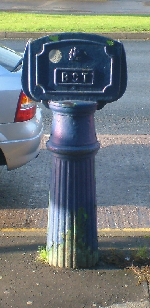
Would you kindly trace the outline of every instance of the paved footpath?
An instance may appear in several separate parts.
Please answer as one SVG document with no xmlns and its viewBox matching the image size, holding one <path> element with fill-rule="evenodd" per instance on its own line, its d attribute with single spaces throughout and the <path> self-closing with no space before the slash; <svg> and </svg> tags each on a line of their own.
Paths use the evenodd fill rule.
<svg viewBox="0 0 150 308">
<path fill-rule="evenodd" d="M 89 269 L 77 269 L 75 270 L 55 268 L 36 260 L 38 255 L 37 250 L 39 246 L 45 246 L 45 231 L 38 230 L 22 231 L 17 230 L 12 232 L 7 230 L 1 234 L 0 239 L 1 243 L 0 248 L 0 308 L 23 308 L 27 307 L 40 308 L 99 308 L 150 308 L 149 295 L 149 270 L 147 267 L 141 274 L 139 269 L 132 265 L 133 261 L 133 254 L 134 250 L 141 246 L 150 246 L 150 238 L 130 237 L 110 237 L 99 236 L 99 247 L 100 257 L 99 262 L 95 268 Z"/>
</svg>

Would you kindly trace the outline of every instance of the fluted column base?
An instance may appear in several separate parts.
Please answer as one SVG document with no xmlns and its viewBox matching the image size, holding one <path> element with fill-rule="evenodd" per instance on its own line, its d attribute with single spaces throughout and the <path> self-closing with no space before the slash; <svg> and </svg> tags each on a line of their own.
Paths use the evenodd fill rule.
<svg viewBox="0 0 150 308">
<path fill-rule="evenodd" d="M 80 103 L 78 104 L 70 104 L 66 111 L 64 107 L 54 103 L 51 108 L 54 109 L 54 122 L 52 125 L 52 133 L 50 139 L 47 144 L 48 149 L 51 151 L 52 163 L 50 186 L 50 196 L 48 213 L 47 248 L 48 261 L 50 265 L 61 267 L 74 268 L 86 268 L 94 266 L 98 260 L 97 220 L 96 195 L 95 186 L 96 188 L 95 177 L 95 155 L 100 147 L 95 136 L 94 121 L 94 113 L 96 106 L 92 103 Z M 85 124 L 82 129 L 82 122 Z M 73 138 L 70 137 L 71 131 Z M 76 130 L 74 134 L 74 127 Z M 85 133 L 83 135 L 83 129 Z"/>
</svg>

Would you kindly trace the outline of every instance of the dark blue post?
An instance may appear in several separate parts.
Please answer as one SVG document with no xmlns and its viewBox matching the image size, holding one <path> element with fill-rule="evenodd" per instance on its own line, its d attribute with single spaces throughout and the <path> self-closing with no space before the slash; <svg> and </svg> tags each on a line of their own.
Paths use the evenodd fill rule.
<svg viewBox="0 0 150 308">
<path fill-rule="evenodd" d="M 94 122 L 94 113 L 96 109 L 96 103 L 90 102 L 83 102 L 79 101 L 67 102 L 52 102 L 50 105 L 53 115 L 52 129 L 50 139 L 47 144 L 47 148 L 51 151 L 52 158 L 52 162 L 50 186 L 50 197 L 48 213 L 48 224 L 47 247 L 49 265 L 72 268 L 83 267 L 90 267 L 95 265 L 98 260 L 97 222 L 96 192 L 95 189 L 95 155 L 99 148 L 99 144 L 96 138 Z"/>
<path fill-rule="evenodd" d="M 127 70 L 125 50 L 122 43 L 108 38 L 93 34 L 83 33 L 58 33 L 34 40 L 29 40 L 24 53 L 22 75 L 22 86 L 25 93 L 29 98 L 38 102 L 42 100 L 45 106 L 52 109 L 53 115 L 52 132 L 49 140 L 47 146 L 52 155 L 52 165 L 50 187 L 50 197 L 48 215 L 48 223 L 47 252 L 49 264 L 56 266 L 73 268 L 94 266 L 98 260 L 97 223 L 96 213 L 97 214 L 95 191 L 95 156 L 99 148 L 95 133 L 94 118 L 94 113 L 96 109 L 101 109 L 108 103 L 118 100 L 125 93 L 127 82 Z"/>
</svg>

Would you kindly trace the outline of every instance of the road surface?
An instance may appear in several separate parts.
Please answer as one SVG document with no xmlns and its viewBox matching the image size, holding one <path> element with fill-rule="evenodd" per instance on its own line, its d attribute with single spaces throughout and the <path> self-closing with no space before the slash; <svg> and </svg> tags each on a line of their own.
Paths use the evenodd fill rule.
<svg viewBox="0 0 150 308">
<path fill-rule="evenodd" d="M 57 13 L 64 14 L 135 14 L 133 15 L 142 14 L 150 14 L 150 1 L 128 0 L 117 0 L 95 1 L 82 1 L 78 0 L 74 1 L 69 0 L 65 1 L 60 1 L 56 0 L 50 1 L 31 0 L 21 1 L 9 1 L 5 0 L 0 2 L 0 10 L 5 11 L 5 10 L 12 11 L 20 12 L 21 11 L 26 12 L 45 13 L 52 14 L 50 13 L 59 14 Z"/>
<path fill-rule="evenodd" d="M 149 89 L 150 78 L 148 69 L 150 62 L 149 49 L 150 51 L 150 41 L 124 41 L 127 56 L 128 68 L 128 85 L 126 93 L 119 101 L 109 104 L 95 114 L 95 122 L 97 137 L 101 144 L 101 148 L 96 156 L 96 176 L 98 215 L 98 229 L 113 228 L 150 228 L 150 185 L 149 181 L 150 167 L 150 134 Z M 46 150 L 45 143 L 50 132 L 52 118 L 50 110 L 42 106 L 44 118 L 44 140 L 41 146 L 41 151 L 39 157 L 26 165 L 16 170 L 9 172 L 3 171 L 0 191 L 1 217 L 0 228 L 5 226 L 30 227 L 40 227 L 45 228 L 47 221 L 48 193 L 49 187 L 50 163 L 51 165 L 50 153 Z M 6 46 L 23 51 L 25 41 L 5 41 Z"/>
</svg>

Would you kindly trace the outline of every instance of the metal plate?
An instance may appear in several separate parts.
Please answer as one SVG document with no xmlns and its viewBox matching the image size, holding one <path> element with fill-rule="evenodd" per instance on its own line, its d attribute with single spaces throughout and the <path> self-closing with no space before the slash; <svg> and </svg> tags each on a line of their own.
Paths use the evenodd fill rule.
<svg viewBox="0 0 150 308">
<path fill-rule="evenodd" d="M 101 104 L 117 100 L 125 91 L 127 80 L 127 74 L 125 54 L 122 43 L 97 35 L 81 33 L 63 33 L 55 35 L 47 36 L 34 41 L 29 40 L 24 55 L 22 82 L 24 92 L 33 99 L 38 100 L 63 100 L 82 100 L 97 101 Z"/>
</svg>

